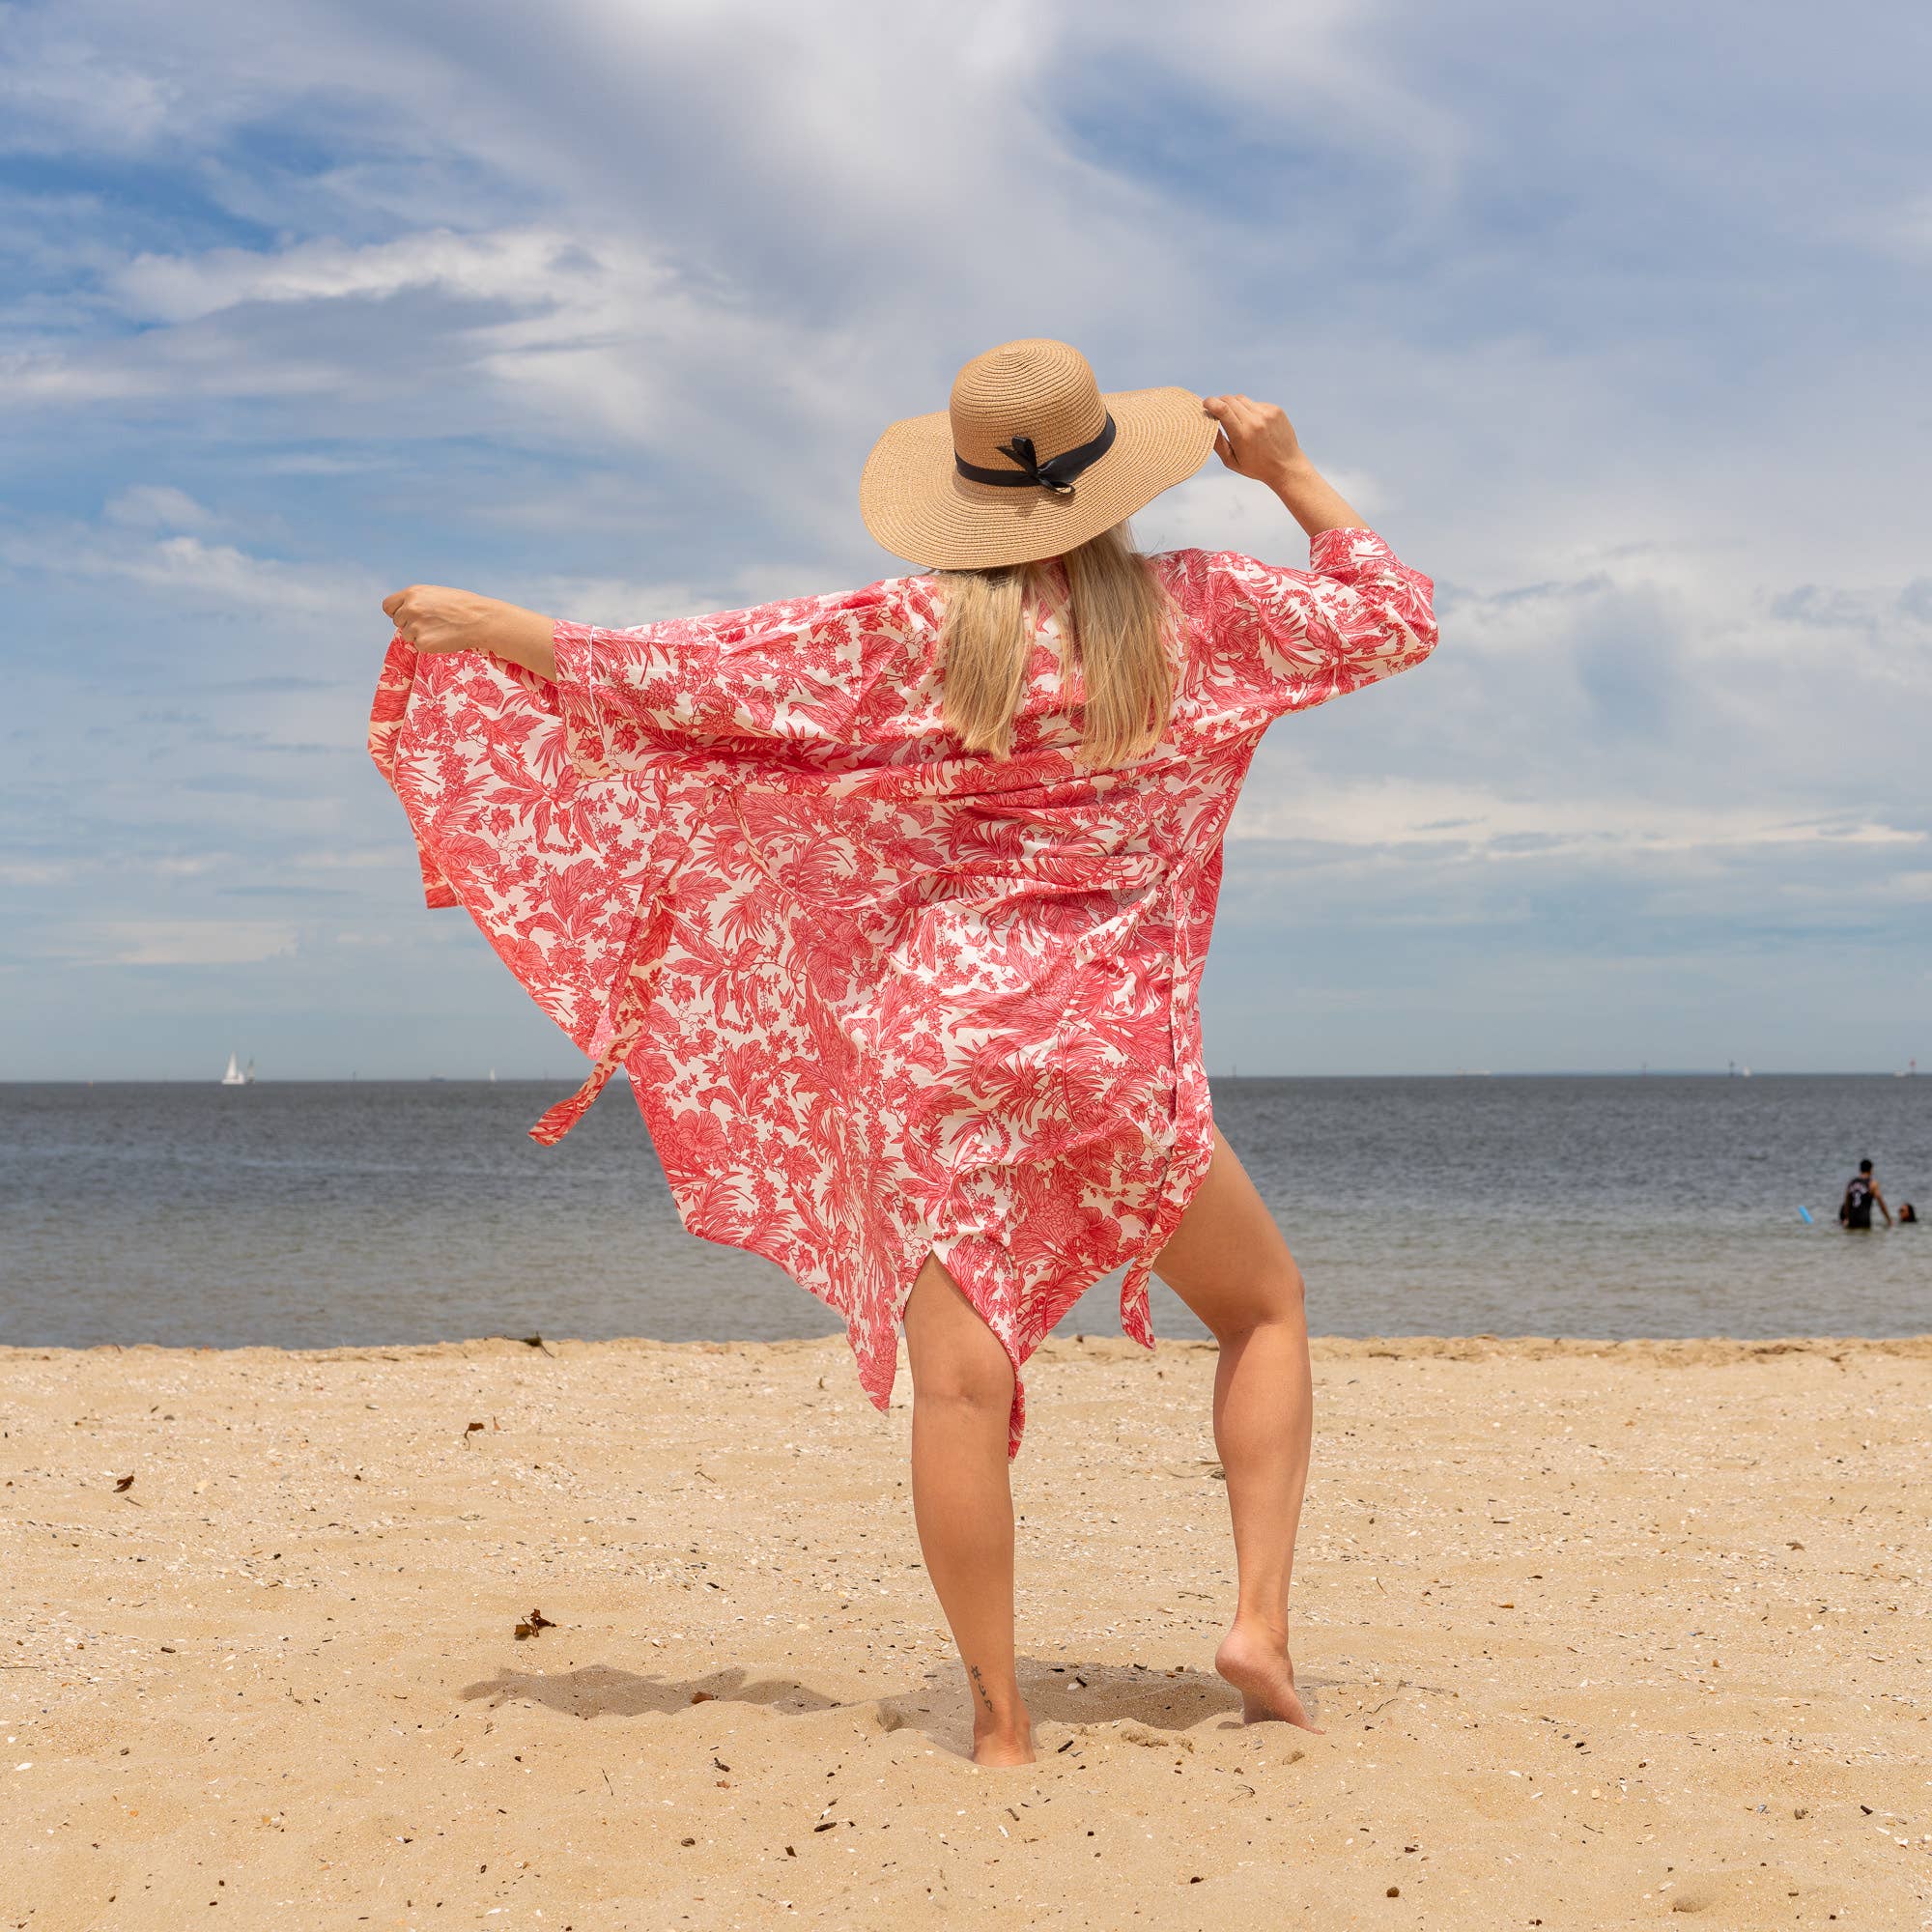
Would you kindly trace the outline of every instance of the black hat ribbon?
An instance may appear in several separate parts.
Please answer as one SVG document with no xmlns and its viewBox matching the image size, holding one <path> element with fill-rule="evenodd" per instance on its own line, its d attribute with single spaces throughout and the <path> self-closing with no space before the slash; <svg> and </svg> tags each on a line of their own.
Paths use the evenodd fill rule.
<svg viewBox="0 0 1932 1932">
<path fill-rule="evenodd" d="M 1000 454 L 1009 457 L 1018 468 L 1014 470 L 993 469 L 970 464 L 955 452 L 955 468 L 967 480 L 1005 487 L 1039 487 L 1060 497 L 1074 495 L 1074 480 L 1113 445 L 1117 428 L 1110 412 L 1100 433 L 1090 441 L 1041 462 L 1037 459 L 1033 439 L 1016 433 L 1009 442 L 998 446 Z"/>
</svg>

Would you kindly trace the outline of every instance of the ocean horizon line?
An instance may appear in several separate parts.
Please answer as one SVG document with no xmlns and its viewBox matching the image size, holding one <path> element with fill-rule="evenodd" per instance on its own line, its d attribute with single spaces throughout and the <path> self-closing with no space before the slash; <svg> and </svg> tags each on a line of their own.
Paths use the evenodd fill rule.
<svg viewBox="0 0 1932 1932">
<path fill-rule="evenodd" d="M 1917 1077 L 1915 1067 L 1839 1068 L 1645 1065 L 1634 1067 L 1460 1068 L 1366 1071 L 1247 1071 L 1208 1069 L 1213 1082 L 1383 1080 L 1707 1079 L 1882 1079 Z M 551 1086 L 580 1082 L 582 1068 L 537 1073 L 429 1074 L 363 1076 L 357 1071 L 319 1074 L 251 1075 L 244 1084 L 280 1087 L 347 1085 L 396 1086 L 448 1085 Z M 193 1087 L 229 1085 L 217 1074 L 129 1076 L 0 1074 L 0 1087 Z M 628 1077 L 619 1069 L 619 1083 Z"/>
</svg>

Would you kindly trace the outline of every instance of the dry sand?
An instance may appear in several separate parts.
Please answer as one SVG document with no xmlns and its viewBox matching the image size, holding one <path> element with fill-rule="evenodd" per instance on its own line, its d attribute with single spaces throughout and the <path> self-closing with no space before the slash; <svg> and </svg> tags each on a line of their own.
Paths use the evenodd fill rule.
<svg viewBox="0 0 1932 1932">
<path fill-rule="evenodd" d="M 1020 1460 L 1022 1669 L 1038 1725 L 1037 1767 L 982 1773 L 963 1757 L 969 1711 L 922 1572 L 903 1481 L 908 1411 L 882 1418 L 859 1396 L 842 1342 L 718 1346 L 491 1342 L 413 1350 L 0 1350 L 4 1463 L 0 1927 L 497 1927 L 566 1932 L 739 1925 L 1439 1928 L 1823 1925 L 1918 1929 L 1932 1918 L 1932 1636 L 1926 1593 L 1932 1342 L 1560 1343 L 1319 1342 L 1317 1453 L 1296 1578 L 1297 1660 L 1326 1734 L 1240 1725 L 1209 1662 L 1230 1598 L 1231 1554 L 1207 1418 L 1212 1351 L 1198 1344 L 1050 1343 L 1030 1373 L 1031 1429 Z M 554 1627 L 513 1636 L 533 1607 Z"/>
</svg>

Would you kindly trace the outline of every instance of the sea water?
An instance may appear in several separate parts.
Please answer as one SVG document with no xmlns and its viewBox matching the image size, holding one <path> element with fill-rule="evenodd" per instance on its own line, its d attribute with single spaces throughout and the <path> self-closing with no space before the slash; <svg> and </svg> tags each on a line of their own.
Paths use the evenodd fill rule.
<svg viewBox="0 0 1932 1932">
<path fill-rule="evenodd" d="M 630 1094 L 616 1086 L 559 1147 L 538 1148 L 524 1130 L 562 1090 L 538 1083 L 262 1083 L 234 1089 L 209 1084 L 0 1085 L 0 1343 L 361 1346 L 533 1333 L 589 1338 L 769 1339 L 836 1333 L 842 1324 L 768 1262 L 684 1234 Z M 1658 1336 L 1903 1335 L 1932 1331 L 1932 1233 L 1920 1225 L 1848 1236 L 1834 1222 L 1843 1183 L 1868 1154 L 1888 1199 L 1932 1208 L 1932 1078 L 1765 1076 L 1217 1079 L 1215 1115 L 1284 1230 L 1307 1280 L 1310 1328 L 1319 1333 Z M 1062 1332 L 1118 1333 L 1117 1277 L 1082 1299 Z M 1157 1284 L 1156 1332 L 1199 1336 L 1201 1326 Z"/>
</svg>

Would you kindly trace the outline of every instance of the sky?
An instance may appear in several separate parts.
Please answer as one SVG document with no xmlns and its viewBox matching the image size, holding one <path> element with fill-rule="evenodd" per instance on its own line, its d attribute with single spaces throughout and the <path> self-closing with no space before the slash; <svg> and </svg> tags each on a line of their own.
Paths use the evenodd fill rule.
<svg viewBox="0 0 1932 1932">
<path fill-rule="evenodd" d="M 999 340 L 1045 334 L 1078 343 L 1108 389 L 1172 383 L 1280 401 L 1315 459 L 1437 592 L 1442 643 L 1418 670 L 1272 728 L 1238 807 L 1202 1006 L 1210 1072 L 1370 1073 L 1691 1067 L 1887 1071 L 1932 1056 L 1932 544 L 1926 334 L 1932 277 L 1931 26 L 1924 9 L 1374 4 L 897 6 L 222 0 L 0 4 L 0 1078 L 213 1078 L 239 1049 L 264 1077 L 570 1076 L 581 1062 L 457 912 L 425 912 L 403 815 L 363 751 L 387 592 L 412 581 L 460 584 L 583 621 L 628 625 L 896 575 L 857 517 L 859 467 L 888 420 L 940 407 L 958 364 Z M 1144 548 L 1198 543 L 1300 565 L 1306 543 L 1271 496 L 1212 467 L 1135 519 Z"/>
</svg>

